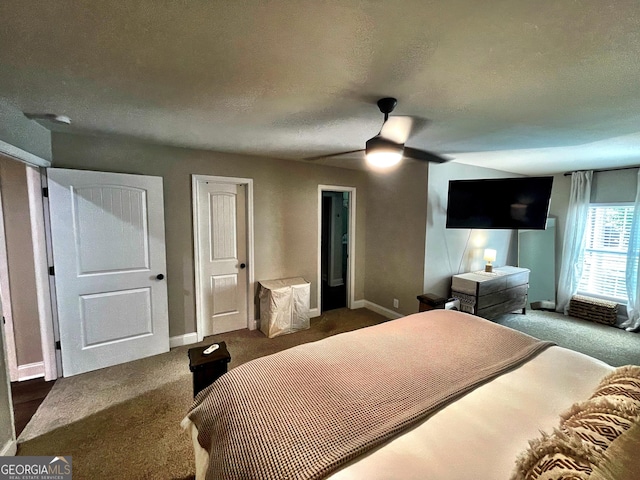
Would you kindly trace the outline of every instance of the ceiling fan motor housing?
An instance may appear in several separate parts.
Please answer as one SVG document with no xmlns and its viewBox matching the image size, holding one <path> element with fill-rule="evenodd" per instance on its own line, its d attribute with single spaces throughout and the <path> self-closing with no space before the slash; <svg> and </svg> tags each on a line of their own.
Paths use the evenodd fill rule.
<svg viewBox="0 0 640 480">
<path fill-rule="evenodd" d="M 377 104 L 380 110 L 383 114 L 387 115 L 393 111 L 397 105 L 397 99 L 391 97 L 382 98 L 378 100 Z"/>
<path fill-rule="evenodd" d="M 404 145 L 393 142 L 380 136 L 375 136 L 367 141 L 365 150 L 367 154 L 374 152 L 383 152 L 383 151 L 393 153 L 397 152 L 402 153 Z"/>
</svg>

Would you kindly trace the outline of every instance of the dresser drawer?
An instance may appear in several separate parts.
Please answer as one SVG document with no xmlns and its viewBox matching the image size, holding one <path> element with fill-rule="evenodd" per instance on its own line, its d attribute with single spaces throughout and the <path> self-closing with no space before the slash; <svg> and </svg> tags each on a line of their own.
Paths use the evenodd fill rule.
<svg viewBox="0 0 640 480">
<path fill-rule="evenodd" d="M 506 277 L 506 288 L 510 288 L 521 285 L 528 285 L 529 281 L 529 273 L 530 273 L 527 269 L 526 271 L 512 274 Z"/>
<path fill-rule="evenodd" d="M 488 307 L 509 302 L 513 300 L 522 300 L 526 299 L 528 289 L 528 285 L 519 285 L 511 288 L 508 288 L 485 295 L 477 297 L 477 309 L 479 311 Z"/>
</svg>

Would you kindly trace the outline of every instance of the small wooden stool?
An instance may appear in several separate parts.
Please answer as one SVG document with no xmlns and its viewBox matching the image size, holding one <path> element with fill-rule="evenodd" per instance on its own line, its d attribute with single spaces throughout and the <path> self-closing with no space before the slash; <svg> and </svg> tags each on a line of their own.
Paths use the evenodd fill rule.
<svg viewBox="0 0 640 480">
<path fill-rule="evenodd" d="M 425 293 L 425 294 L 417 296 L 417 298 L 419 301 L 419 312 L 427 311 L 435 309 L 444 309 L 447 299 L 438 295 L 431 293 Z"/>
<path fill-rule="evenodd" d="M 210 385 L 227 371 L 227 366 L 231 359 L 230 355 L 227 349 L 225 342 L 217 342 L 220 348 L 208 355 L 203 355 L 203 351 L 210 345 L 188 349 L 189 365 L 190 370 L 193 374 L 193 392 L 194 397 L 202 390 Z"/>
</svg>

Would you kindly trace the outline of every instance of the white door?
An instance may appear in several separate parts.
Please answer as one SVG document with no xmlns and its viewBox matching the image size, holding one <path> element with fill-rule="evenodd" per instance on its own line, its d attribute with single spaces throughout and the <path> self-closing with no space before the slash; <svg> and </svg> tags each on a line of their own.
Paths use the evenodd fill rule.
<svg viewBox="0 0 640 480">
<path fill-rule="evenodd" d="M 195 200 L 194 223 L 195 223 L 198 302 L 198 313 L 203 336 L 247 328 L 247 284 L 246 185 L 231 183 L 218 183 L 199 176 L 194 176 Z"/>
<path fill-rule="evenodd" d="M 49 203 L 63 374 L 69 376 L 169 351 L 165 242 L 162 177 L 49 168 L 48 173 Z"/>
<path fill-rule="evenodd" d="M 0 427 L 0 455 L 5 456 L 12 456 L 16 454 L 17 450 L 16 435 L 15 436 L 13 402 L 5 349 L 5 340 L 4 329 L 0 328 Z M 2 316 L 3 310 L 2 300 L 0 298 L 0 317 Z"/>
</svg>

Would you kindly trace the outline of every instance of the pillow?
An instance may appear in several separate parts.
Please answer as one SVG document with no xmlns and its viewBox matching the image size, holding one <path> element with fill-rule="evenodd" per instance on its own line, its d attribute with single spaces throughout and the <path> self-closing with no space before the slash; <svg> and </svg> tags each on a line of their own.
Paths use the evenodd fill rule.
<svg viewBox="0 0 640 480">
<path fill-rule="evenodd" d="M 565 413 L 561 415 L 560 429 L 578 437 L 584 443 L 597 451 L 600 456 L 616 438 L 633 426 L 640 413 L 640 406 L 636 407 L 635 405 L 613 400 L 607 396 L 591 398 L 586 401 L 574 405 Z"/>
<path fill-rule="evenodd" d="M 599 385 L 596 389 L 591 398 L 600 397 L 606 397 L 612 400 L 632 404 L 640 409 L 640 366 L 627 365 L 629 366 L 619 367 L 611 373 L 604 377 Z"/>
<path fill-rule="evenodd" d="M 518 457 L 511 480 L 584 480 L 589 479 L 608 480 L 619 479 L 615 476 L 592 477 L 592 472 L 597 471 L 597 475 L 609 475 L 608 471 L 616 465 L 618 456 L 627 452 L 626 442 L 637 442 L 640 422 L 640 366 L 625 366 L 617 369 L 603 378 L 593 394 L 588 400 L 575 404 L 566 412 L 561 415 L 560 427 L 550 435 L 543 432 L 540 439 L 529 441 L 529 448 Z M 620 445 L 606 456 L 609 448 L 612 444 Z M 602 469 L 598 470 L 602 462 Z"/>
<path fill-rule="evenodd" d="M 600 463 L 595 467 L 589 479 L 592 480 L 637 480 L 640 469 L 640 455 L 638 455 L 638 445 L 640 445 L 640 423 L 637 423 L 612 442 L 608 449 L 603 454 Z"/>
<path fill-rule="evenodd" d="M 589 480 L 597 454 L 584 446 L 580 440 L 560 430 L 555 430 L 551 436 L 543 432 L 541 438 L 529 441 L 529 449 L 520 455 L 516 461 L 516 468 L 510 480 Z"/>
</svg>

